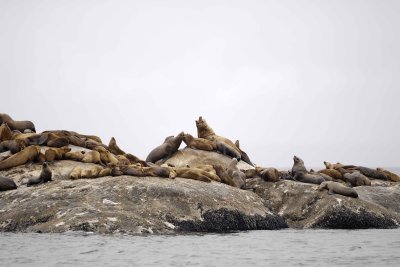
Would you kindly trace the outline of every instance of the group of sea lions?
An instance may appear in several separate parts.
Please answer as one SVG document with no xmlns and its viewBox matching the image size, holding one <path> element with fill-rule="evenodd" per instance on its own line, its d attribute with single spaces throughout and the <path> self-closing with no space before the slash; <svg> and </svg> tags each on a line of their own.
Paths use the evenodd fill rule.
<svg viewBox="0 0 400 267">
<path fill-rule="evenodd" d="M 97 177 L 127 175 L 137 177 L 158 177 L 173 178 L 178 177 L 208 182 L 215 181 L 239 188 L 246 189 L 246 180 L 252 178 L 260 178 L 265 181 L 276 182 L 282 179 L 289 179 L 300 182 L 318 184 L 320 190 L 328 189 L 329 194 L 335 193 L 356 198 L 358 193 L 350 187 L 365 185 L 371 185 L 370 179 L 381 179 L 400 183 L 400 176 L 380 168 L 376 170 L 359 166 L 325 163 L 326 168 L 316 172 L 312 170 L 308 171 L 305 166 L 303 161 L 295 155 L 293 159 L 294 163 L 291 172 L 279 171 L 275 168 L 265 168 L 258 166 L 254 166 L 246 152 L 240 149 L 239 141 L 234 142 L 224 137 L 217 135 L 202 117 L 196 120 L 197 137 L 193 137 L 191 134 L 182 132 L 175 136 L 169 136 L 165 138 L 164 142 L 152 150 L 144 161 L 133 155 L 125 152 L 118 146 L 113 136 L 107 146 L 103 144 L 101 139 L 94 135 L 85 135 L 70 131 L 59 130 L 36 133 L 34 124 L 29 121 L 16 121 L 6 114 L 0 114 L 0 153 L 10 151 L 0 156 L 0 170 L 11 168 L 31 162 L 37 162 L 42 163 L 42 170 L 39 177 L 31 177 L 26 184 L 30 186 L 45 183 L 52 181 L 52 173 L 48 163 L 60 160 L 70 160 L 91 163 L 87 168 L 78 165 L 72 168 L 69 174 L 69 179 L 99 178 Z M 232 159 L 226 167 L 218 164 L 177 167 L 164 162 L 180 149 L 182 141 L 188 148 L 220 153 Z M 0 191 L 16 189 L 17 187 L 13 180 L 6 177 L 0 177 Z M 254 167 L 246 170 L 238 169 L 238 161 L 243 161 Z M 73 151 L 70 146 L 75 146 Z"/>
</svg>

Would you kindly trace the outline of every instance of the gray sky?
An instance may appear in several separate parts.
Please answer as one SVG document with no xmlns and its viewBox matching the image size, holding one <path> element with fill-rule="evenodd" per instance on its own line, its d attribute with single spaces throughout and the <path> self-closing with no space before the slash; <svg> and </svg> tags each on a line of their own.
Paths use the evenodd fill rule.
<svg viewBox="0 0 400 267">
<path fill-rule="evenodd" d="M 54 129 L 67 129 L 100 136 L 106 144 L 113 135 L 122 148 L 143 158 L 167 136 L 183 131 L 196 134 L 195 119 L 202 115 L 217 133 L 233 140 L 239 139 L 242 147 L 254 162 L 264 166 L 291 166 L 294 153 L 303 158 L 307 166 L 323 166 L 323 160 L 372 166 L 400 166 L 399 96 L 400 92 L 400 1 L 348 1 L 214 1 L 72 1 L 10 1 L 0 0 L 0 68 L 1 112 L 8 113 L 16 119 L 31 119 L 39 131 Z"/>
</svg>

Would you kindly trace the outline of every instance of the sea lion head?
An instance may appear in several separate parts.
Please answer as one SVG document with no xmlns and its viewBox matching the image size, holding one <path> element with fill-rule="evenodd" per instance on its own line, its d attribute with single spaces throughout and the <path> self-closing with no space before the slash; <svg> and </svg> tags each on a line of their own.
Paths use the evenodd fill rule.
<svg viewBox="0 0 400 267">
<path fill-rule="evenodd" d="M 43 168 L 48 168 L 48 165 L 45 161 L 42 165 Z"/>
<path fill-rule="evenodd" d="M 298 163 L 302 162 L 302 159 L 298 158 L 300 157 L 294 156 L 293 159 L 294 163 Z"/>
</svg>

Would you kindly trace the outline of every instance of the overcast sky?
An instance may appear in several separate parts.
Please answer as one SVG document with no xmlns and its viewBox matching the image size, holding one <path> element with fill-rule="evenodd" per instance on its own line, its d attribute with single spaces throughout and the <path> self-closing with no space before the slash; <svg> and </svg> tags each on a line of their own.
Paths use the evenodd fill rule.
<svg viewBox="0 0 400 267">
<path fill-rule="evenodd" d="M 239 139 L 242 147 L 255 163 L 265 166 L 291 166 L 294 154 L 304 159 L 306 166 L 323 166 L 323 160 L 371 166 L 400 166 L 400 113 L 399 109 L 400 81 L 400 1 L 349 1 L 281 1 L 148 1 L 54 1 L 0 1 L 0 113 L 7 113 L 17 120 L 28 119 L 34 122 L 38 131 L 53 129 L 66 129 L 100 136 L 106 144 L 113 135 L 123 149 L 143 158 L 166 137 L 184 131 L 196 135 L 195 119 L 202 115 L 217 133 L 233 140 Z"/>
</svg>

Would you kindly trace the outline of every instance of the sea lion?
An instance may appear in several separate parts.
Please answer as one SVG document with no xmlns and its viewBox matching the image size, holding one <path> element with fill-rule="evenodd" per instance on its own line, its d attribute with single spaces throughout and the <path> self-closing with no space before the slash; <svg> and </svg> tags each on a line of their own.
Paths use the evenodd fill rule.
<svg viewBox="0 0 400 267">
<path fill-rule="evenodd" d="M 0 144 L 0 152 L 8 151 L 8 150 L 12 153 L 10 154 L 14 154 L 21 151 L 22 150 L 26 147 L 26 144 L 24 140 L 16 139 L 12 140 L 10 140 L 2 141 Z"/>
<path fill-rule="evenodd" d="M 279 171 L 275 168 L 266 168 L 261 171 L 260 172 L 260 177 L 265 181 L 275 182 L 279 181 L 280 177 L 280 175 Z"/>
<path fill-rule="evenodd" d="M 247 179 L 248 178 L 255 178 L 260 177 L 260 171 L 264 170 L 262 169 L 264 168 L 253 168 L 255 169 L 240 170 L 245 173 Z"/>
<path fill-rule="evenodd" d="M 0 124 L 4 123 L 4 122 L 8 124 L 9 128 L 12 130 L 20 130 L 18 131 L 23 132 L 27 129 L 31 130 L 34 132 L 36 132 L 34 124 L 30 121 L 16 121 L 11 118 L 8 114 L 2 113 L 4 114 L 0 114 Z"/>
<path fill-rule="evenodd" d="M 220 178 L 222 183 L 229 185 L 233 187 L 239 188 L 241 187 L 241 183 L 238 183 L 233 180 L 232 177 L 229 176 L 227 172 L 222 166 L 218 165 L 213 165 L 214 170 L 215 168 L 216 173 L 219 177 Z"/>
<path fill-rule="evenodd" d="M 371 186 L 371 181 L 364 175 L 358 172 L 354 172 L 352 173 L 345 173 L 343 176 L 346 182 L 352 186 L 354 187 L 359 186 Z"/>
<path fill-rule="evenodd" d="M 104 168 L 98 165 L 94 165 L 90 167 L 92 168 L 86 169 L 82 169 L 80 177 L 83 178 L 98 178 L 101 171 L 103 171 Z"/>
<path fill-rule="evenodd" d="M 171 178 L 175 178 L 176 176 L 176 174 L 175 170 L 169 167 L 152 166 L 150 167 L 139 167 L 141 168 L 144 175 L 145 176 L 162 177 Z"/>
<path fill-rule="evenodd" d="M 382 168 L 377 168 L 376 170 L 379 172 L 383 173 L 386 177 L 388 181 L 389 180 L 393 182 L 400 182 L 400 176 L 394 173 L 389 171 Z"/>
<path fill-rule="evenodd" d="M 116 156 L 103 147 L 102 146 L 98 146 L 93 149 L 93 150 L 98 151 L 100 154 L 100 158 L 103 163 L 107 165 L 108 164 L 118 165 L 119 163 L 119 161 Z"/>
<path fill-rule="evenodd" d="M 237 158 L 235 159 L 240 160 L 241 158 L 241 156 L 239 152 L 234 149 L 230 146 L 226 145 L 225 143 L 220 141 L 216 141 L 216 150 L 224 155 L 228 156 L 232 158 Z"/>
<path fill-rule="evenodd" d="M 184 135 L 183 131 L 175 137 L 167 137 L 164 142 L 164 143 L 157 147 L 152 150 L 149 154 L 146 159 L 146 162 L 150 162 L 154 163 L 162 159 L 167 158 L 168 158 L 178 150 L 182 142 Z"/>
<path fill-rule="evenodd" d="M 190 179 L 197 180 L 205 182 L 210 182 L 213 180 L 206 175 L 205 175 L 197 169 L 191 168 L 177 168 L 175 169 L 176 173 L 177 178 L 178 177 Z"/>
<path fill-rule="evenodd" d="M 227 172 L 230 177 L 232 177 L 232 178 L 235 183 L 240 185 L 240 188 L 244 188 L 246 183 L 246 175 L 241 171 L 237 168 L 238 161 L 236 158 L 232 158 L 231 162 L 228 164 L 227 168 Z"/>
<path fill-rule="evenodd" d="M 143 166 L 148 167 L 149 165 L 144 161 L 140 159 L 136 156 L 129 153 L 128 153 L 124 155 L 130 162 L 131 164 L 135 164 L 138 163 Z"/>
<path fill-rule="evenodd" d="M 6 191 L 10 190 L 17 189 L 17 185 L 15 183 L 12 179 L 6 177 L 0 176 L 0 191 Z"/>
<path fill-rule="evenodd" d="M 319 170 L 318 173 L 321 173 L 329 176 L 334 179 L 341 180 L 343 180 L 343 176 L 338 170 L 332 169 L 321 169 L 323 170 Z"/>
<path fill-rule="evenodd" d="M 81 174 L 82 170 L 80 166 L 75 166 L 72 170 L 69 175 L 70 179 L 74 180 L 79 179 L 81 178 Z"/>
<path fill-rule="evenodd" d="M 241 150 L 238 148 L 236 146 L 232 141 L 227 138 L 217 135 L 214 131 L 201 116 L 200 116 L 198 120 L 196 120 L 196 124 L 198 136 L 198 138 L 202 138 L 207 139 L 211 141 L 217 142 L 218 141 L 223 143 L 229 147 L 233 149 L 239 154 L 241 159 L 252 166 L 253 166 L 252 162 L 246 157 L 242 159 Z"/>
<path fill-rule="evenodd" d="M 305 183 L 320 184 L 325 181 L 323 177 L 317 174 L 314 174 L 302 172 L 300 171 L 301 172 L 296 172 L 296 173 L 293 178 L 294 180 Z"/>
<path fill-rule="evenodd" d="M 316 172 L 316 171 L 312 169 L 311 168 L 309 173 L 312 174 L 322 176 L 320 177 L 324 178 L 325 181 L 333 181 L 333 178 L 328 175 L 324 174 L 325 173 Z"/>
<path fill-rule="evenodd" d="M 245 162 L 251 162 L 250 158 L 249 158 L 248 154 L 241 149 L 239 140 L 236 140 L 235 143 L 236 147 L 239 149 L 241 156 L 242 160 Z M 252 163 L 249 165 L 254 166 L 254 164 Z"/>
<path fill-rule="evenodd" d="M 83 161 L 81 160 L 84 158 L 85 152 L 83 151 L 74 151 L 72 152 L 66 152 L 64 155 L 64 159 L 69 160 Z"/>
<path fill-rule="evenodd" d="M 6 169 L 22 165 L 30 161 L 33 161 L 37 156 L 40 152 L 40 147 L 38 146 L 30 146 L 25 148 L 19 152 L 5 159 L 0 162 L 0 170 Z"/>
<path fill-rule="evenodd" d="M 329 162 L 325 161 L 324 160 L 324 164 L 327 170 L 328 169 L 336 169 L 343 168 L 344 165 L 338 162 L 339 163 L 333 164 Z"/>
<path fill-rule="evenodd" d="M 126 156 L 122 155 L 117 155 L 116 157 L 119 162 L 119 165 L 130 165 L 131 163 L 129 159 Z"/>
<path fill-rule="evenodd" d="M 188 134 L 185 134 L 183 138 L 183 142 L 189 147 L 193 149 L 203 150 L 208 151 L 212 151 L 216 149 L 216 145 L 215 142 L 202 138 L 195 138 L 191 135 L 187 133 Z"/>
<path fill-rule="evenodd" d="M 358 196 L 358 193 L 352 188 L 347 187 L 339 183 L 335 182 L 322 182 L 319 186 L 319 190 L 323 191 L 322 190 L 326 189 L 328 190 L 328 194 L 332 194 L 334 193 L 355 198 L 359 197 Z"/>
<path fill-rule="evenodd" d="M 298 173 L 306 173 L 308 172 L 304 164 L 304 161 L 300 158 L 296 156 L 294 156 L 293 159 L 294 163 L 292 169 L 292 175 L 294 176 Z"/>
<path fill-rule="evenodd" d="M 198 164 L 200 165 L 191 166 L 187 166 L 187 167 L 200 169 L 216 175 L 216 171 L 213 166 L 214 165 L 206 164 Z"/>
<path fill-rule="evenodd" d="M 69 139 L 65 137 L 58 137 L 47 141 L 47 146 L 51 147 L 60 148 L 64 146 L 68 146 L 69 144 Z"/>
<path fill-rule="evenodd" d="M 70 144 L 73 145 L 81 147 L 85 147 L 85 139 L 74 135 L 71 135 L 67 137 Z"/>
<path fill-rule="evenodd" d="M 7 123 L 2 123 L 0 127 L 0 142 L 8 140 L 12 140 L 13 139 L 13 135 L 12 132 Z"/>
<path fill-rule="evenodd" d="M 108 150 L 112 153 L 116 155 L 122 155 L 127 154 L 121 149 L 120 149 L 116 142 L 116 141 L 114 137 L 111 137 L 108 147 Z"/>
<path fill-rule="evenodd" d="M 109 176 L 112 174 L 112 168 L 108 167 L 107 167 L 105 168 L 104 168 L 99 172 L 98 177 L 102 177 Z"/>
<path fill-rule="evenodd" d="M 60 160 L 64 159 L 64 155 L 68 152 L 72 151 L 70 150 L 72 149 L 67 146 L 63 146 L 65 147 L 57 148 L 56 147 L 52 148 L 46 149 L 44 154 L 45 156 L 46 161 L 51 162 L 55 160 Z"/>
<path fill-rule="evenodd" d="M 52 178 L 52 173 L 47 163 L 46 162 L 42 164 L 42 170 L 39 177 L 35 178 L 30 178 L 28 181 L 27 185 L 28 187 L 34 185 L 45 183 L 50 182 L 48 181 L 53 181 Z"/>
<path fill-rule="evenodd" d="M 384 180 L 387 180 L 387 176 L 385 174 L 374 169 L 369 168 L 360 166 L 358 166 L 353 169 L 359 170 L 361 173 L 369 178 Z"/>
<path fill-rule="evenodd" d="M 95 164 L 99 163 L 102 164 L 100 154 L 98 151 L 91 150 L 93 151 L 86 152 L 82 160 L 81 161 L 85 163 L 95 163 Z"/>
</svg>

